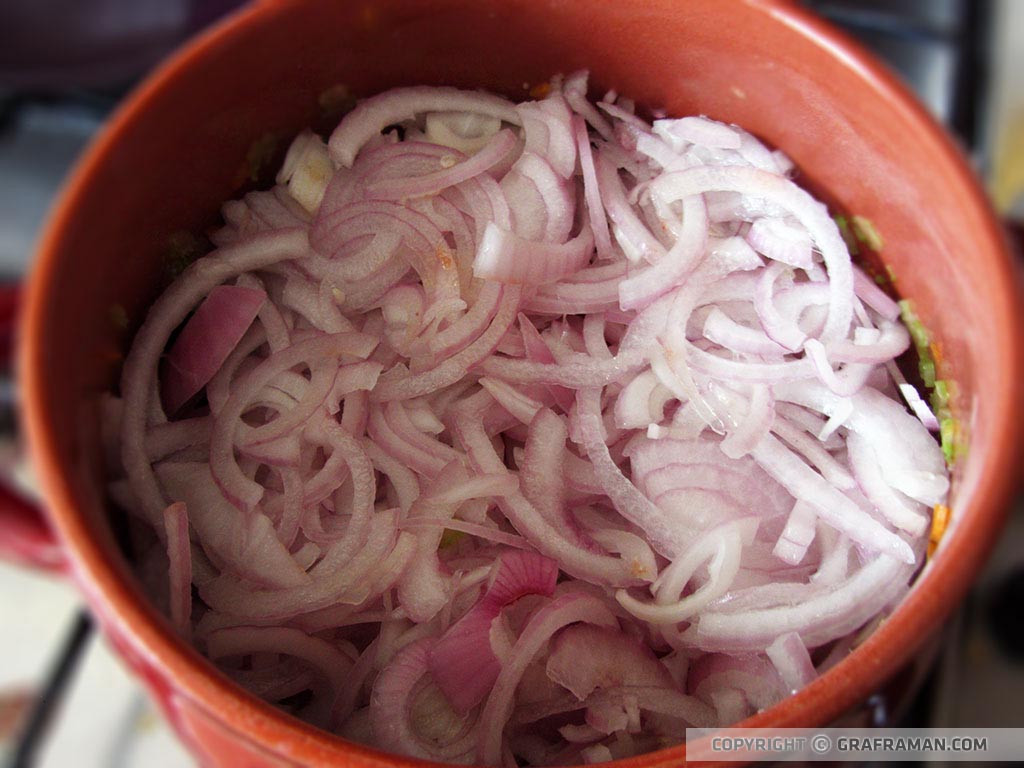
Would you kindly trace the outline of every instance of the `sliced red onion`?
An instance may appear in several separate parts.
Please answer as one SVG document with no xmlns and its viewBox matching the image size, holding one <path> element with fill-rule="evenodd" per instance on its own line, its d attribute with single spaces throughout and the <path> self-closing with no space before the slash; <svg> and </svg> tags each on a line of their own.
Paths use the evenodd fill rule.
<svg viewBox="0 0 1024 768">
<path fill-rule="evenodd" d="M 653 371 L 648 370 L 634 377 L 621 391 L 616 401 L 615 412 L 616 426 L 625 429 L 634 429 L 645 428 L 650 424 L 660 422 L 663 417 L 666 404 L 672 399 L 672 392 L 662 385 Z"/>
<path fill-rule="evenodd" d="M 564 571 L 578 578 L 614 586 L 629 586 L 649 579 L 650 575 L 635 569 L 633 564 L 618 558 L 585 549 L 577 542 L 568 539 L 563 531 L 549 523 L 522 494 L 509 494 L 498 501 L 502 510 L 513 526 L 541 552 L 557 562 Z M 477 471 L 500 472 L 504 463 L 495 453 L 480 424 L 473 422 L 473 417 L 467 415 L 459 426 L 460 437 Z"/>
<path fill-rule="evenodd" d="M 420 486 L 415 473 L 381 448 L 367 439 L 362 444 L 365 453 L 372 463 L 372 467 L 383 474 L 390 483 L 394 491 L 394 500 L 396 504 L 406 514 L 420 494 Z"/>
<path fill-rule="evenodd" d="M 789 691 L 794 692 L 806 686 L 816 678 L 817 674 L 807 649 L 798 633 L 790 632 L 777 638 L 774 642 L 767 647 L 766 652 Z"/>
<path fill-rule="evenodd" d="M 182 637 L 187 638 L 191 635 L 192 585 L 193 580 L 188 516 L 186 504 L 175 501 L 164 510 L 164 518 L 169 566 L 170 617 L 173 625 Z"/>
<path fill-rule="evenodd" d="M 467 713 L 485 698 L 499 676 L 502 667 L 492 649 L 490 636 L 492 624 L 504 607 L 527 595 L 540 595 L 549 596 L 553 593 L 558 573 L 558 566 L 551 560 L 531 552 L 512 552 L 502 556 L 495 565 L 492 581 L 483 597 L 464 617 L 447 631 L 429 654 L 429 667 L 437 684 L 457 712 Z"/>
<path fill-rule="evenodd" d="M 802 499 L 815 508 L 819 516 L 839 531 L 847 534 L 854 541 L 871 550 L 892 555 L 898 562 L 913 563 L 915 558 L 910 546 L 900 538 L 886 529 L 846 497 L 837 491 L 771 436 L 766 436 L 751 454 L 761 467 L 791 492 L 797 499 Z"/>
<path fill-rule="evenodd" d="M 598 260 L 604 263 L 613 257 L 605 207 L 602 202 L 600 187 L 598 183 L 595 162 L 585 122 L 580 116 L 573 120 L 574 134 L 578 149 L 578 153 L 584 188 L 584 195 Z"/>
<path fill-rule="evenodd" d="M 201 639 L 239 682 L 275 704 L 310 690 L 299 716 L 361 742 L 432 761 L 555 764 L 625 758 L 682 738 L 686 727 L 724 726 L 771 705 L 817 676 L 811 651 L 836 641 L 823 670 L 892 609 L 924 556 L 929 506 L 946 501 L 950 475 L 929 429 L 937 420 L 893 362 L 911 345 L 894 301 L 854 265 L 827 210 L 787 179 L 793 163 L 740 128 L 701 117 L 645 122 L 633 102 L 610 91 L 597 110 L 586 98 L 586 72 L 546 83 L 547 99 L 524 104 L 448 88 L 404 88 L 363 101 L 337 128 L 328 147 L 309 131 L 294 139 L 277 186 L 226 205 L 216 251 L 191 267 L 156 301 L 125 362 L 120 399 L 106 401 L 103 440 L 114 500 L 152 528 L 170 576 L 144 574 L 169 600 L 175 630 Z M 190 350 L 198 372 L 176 397 L 158 372 Z M 232 295 L 240 312 L 215 323 L 205 317 Z"/>
<path fill-rule="evenodd" d="M 734 321 L 718 308 L 714 307 L 708 315 L 703 328 L 704 336 L 717 344 L 736 352 L 762 356 L 783 356 L 789 351 L 767 336 L 762 330 L 746 327 Z"/>
<path fill-rule="evenodd" d="M 900 316 L 900 308 L 896 301 L 892 299 L 870 278 L 859 268 L 854 265 L 854 288 L 857 296 L 869 307 L 880 314 L 883 318 L 894 323 Z"/>
<path fill-rule="evenodd" d="M 691 196 L 683 202 L 683 224 L 678 240 L 665 256 L 655 264 L 621 282 L 619 289 L 619 305 L 624 310 L 637 309 L 646 306 L 684 280 L 685 276 L 697 265 L 704 254 L 707 242 L 707 222 L 705 206 L 699 196 Z"/>
<path fill-rule="evenodd" d="M 728 359 L 704 350 L 685 340 L 679 340 L 680 346 L 669 348 L 674 357 L 685 361 L 694 368 L 716 379 L 722 380 L 755 383 L 770 383 L 785 382 L 813 377 L 815 369 L 811 360 L 806 358 L 794 359 L 783 362 L 746 362 Z M 678 337 L 678 328 L 673 335 Z"/>
<path fill-rule="evenodd" d="M 620 530 L 615 528 L 587 529 L 585 535 L 610 552 L 619 554 L 629 565 L 629 572 L 638 579 L 649 580 L 658 570 L 656 557 L 650 546 L 641 536 L 626 530 Z"/>
<path fill-rule="evenodd" d="M 758 269 L 763 265 L 762 260 L 744 239 L 736 236 L 722 238 L 716 237 L 709 238 L 709 245 L 710 255 L 724 273 L 731 273 L 737 271 L 749 271 Z"/>
<path fill-rule="evenodd" d="M 616 128 L 624 123 L 633 128 L 639 131 L 646 132 L 650 132 L 651 128 L 649 124 L 631 111 L 624 108 L 623 103 L 618 104 L 612 103 L 608 100 L 604 100 L 597 103 L 597 107 L 607 114 L 610 117 L 620 122 L 612 128 Z"/>
<path fill-rule="evenodd" d="M 662 244 L 641 221 L 628 201 L 617 169 L 613 163 L 607 159 L 604 153 L 598 153 L 595 157 L 596 175 L 602 203 L 613 226 L 613 232 L 627 259 L 634 261 L 644 260 L 650 263 L 655 263 L 665 256 L 666 250 Z"/>
<path fill-rule="evenodd" d="M 277 183 L 285 185 L 289 195 L 302 205 L 305 210 L 312 213 L 317 210 L 323 198 L 329 181 L 334 169 L 325 143 L 314 132 L 306 130 L 299 134 L 290 145 L 281 169 L 276 177 Z"/>
<path fill-rule="evenodd" d="M 754 220 L 747 235 L 747 239 L 751 246 L 768 258 L 797 268 L 808 269 L 812 268 L 812 246 L 810 235 L 802 228 L 782 218 L 761 217 Z"/>
<path fill-rule="evenodd" d="M 598 740 L 606 735 L 589 725 L 585 724 L 583 725 L 567 725 L 559 728 L 559 732 L 568 743 L 580 743 L 587 744 Z"/>
<path fill-rule="evenodd" d="M 438 359 L 442 360 L 462 350 L 484 333 L 500 306 L 503 293 L 500 284 L 488 282 L 484 285 L 472 306 L 461 318 L 433 336 L 428 343 L 431 353 Z"/>
<path fill-rule="evenodd" d="M 501 186 L 509 205 L 512 229 L 516 234 L 526 240 L 562 243 L 568 238 L 572 228 L 575 211 L 574 191 L 564 178 L 560 177 L 545 158 L 528 151 L 520 157 L 501 181 Z"/>
<path fill-rule="evenodd" d="M 568 431 L 565 421 L 546 408 L 538 408 L 529 423 L 529 430 L 520 464 L 524 496 L 536 508 L 549 524 L 564 531 L 567 538 L 574 539 L 584 546 L 578 535 L 578 526 L 567 506 L 564 486 L 566 446 Z"/>
<path fill-rule="evenodd" d="M 898 402 L 871 388 L 864 388 L 852 397 L 854 408 L 847 422 L 848 428 L 861 434 L 870 442 L 878 457 L 886 480 L 892 487 L 925 504 L 933 505 L 944 500 L 949 484 L 940 447 L 916 418 L 909 414 Z M 801 404 L 830 415 L 839 404 L 840 398 L 823 387 L 805 385 L 798 389 L 786 384 L 775 392 L 777 398 Z"/>
<path fill-rule="evenodd" d="M 545 667 L 548 677 L 569 690 L 581 701 L 586 700 L 596 689 L 627 686 L 666 688 L 673 689 L 676 685 L 668 671 L 645 644 L 615 629 L 591 624 L 578 624 L 561 631 L 554 640 Z"/>
<path fill-rule="evenodd" d="M 589 73 L 585 70 L 581 70 L 567 77 L 563 84 L 562 91 L 566 101 L 574 112 L 584 118 L 589 125 L 594 128 L 601 137 L 608 141 L 612 140 L 612 129 L 609 123 L 587 99 L 588 81 Z"/>
<path fill-rule="evenodd" d="M 451 598 L 438 554 L 438 549 L 443 531 L 439 528 L 424 528 L 415 532 L 415 548 L 410 564 L 401 575 L 398 586 L 398 596 L 408 616 L 417 623 L 429 622 Z M 509 474 L 485 475 L 468 478 L 456 459 L 448 465 L 444 474 L 427 487 L 409 512 L 410 519 L 421 517 L 432 519 L 445 519 L 453 517 L 463 503 L 472 499 L 504 496 L 517 491 L 517 480 Z"/>
<path fill-rule="evenodd" d="M 209 634 L 206 639 L 207 653 L 214 659 L 263 653 L 283 654 L 297 658 L 309 664 L 328 681 L 330 693 L 329 706 L 325 709 L 329 717 L 333 704 L 339 696 L 345 684 L 348 673 L 352 667 L 352 660 L 327 641 L 306 634 L 300 630 L 286 627 L 237 627 L 218 630 Z"/>
<path fill-rule="evenodd" d="M 765 333 L 773 340 L 790 351 L 798 351 L 802 346 L 806 336 L 797 323 L 799 315 L 787 317 L 779 312 L 774 303 L 774 287 L 777 277 L 786 269 L 778 262 L 763 272 L 757 283 L 754 298 L 754 304 Z"/>
<path fill-rule="evenodd" d="M 568 625 L 583 622 L 609 627 L 618 627 L 616 619 L 600 600 L 586 593 L 567 591 L 540 609 L 530 620 L 518 638 L 509 657 L 505 662 L 480 714 L 481 731 L 475 759 L 484 764 L 498 765 L 501 757 L 501 739 L 505 724 L 511 713 L 514 693 L 526 667 L 555 632 Z"/>
<path fill-rule="evenodd" d="M 511 228 L 511 212 L 501 187 L 489 174 L 482 174 L 442 193 L 443 197 L 451 202 L 454 207 L 470 218 L 474 226 L 475 236 L 478 240 L 487 222 L 492 222 L 504 228 Z"/>
<path fill-rule="evenodd" d="M 501 127 L 501 118 L 470 112 L 436 112 L 425 115 L 425 137 L 430 143 L 451 147 L 467 154 L 472 154 L 486 146 L 491 137 L 498 133 Z"/>
<path fill-rule="evenodd" d="M 252 693 L 269 702 L 274 703 L 314 688 L 316 678 L 307 665 L 295 659 L 286 660 L 266 668 L 247 670 L 232 670 L 232 678 Z"/>
<path fill-rule="evenodd" d="M 817 647 L 856 629 L 874 615 L 905 587 L 911 569 L 892 558 L 882 555 L 864 566 L 844 582 L 815 596 L 784 606 L 730 613 L 709 612 L 702 615 L 691 637 L 701 648 L 713 647 L 725 652 L 757 651 L 766 648 L 777 636 L 796 631 L 809 648 Z"/>
<path fill-rule="evenodd" d="M 323 558 L 307 573 L 309 584 L 283 589 L 253 591 L 251 586 L 223 575 L 201 589 L 200 594 L 211 608 L 254 619 L 286 618 L 339 603 L 358 604 L 365 599 L 369 586 L 357 583 L 395 547 L 395 522 L 393 514 L 381 513 L 362 524 L 350 528 L 344 536 L 335 540 L 326 548 Z M 352 476 L 359 479 L 359 474 L 354 472 Z M 358 507 L 354 519 L 358 519 Z"/>
<path fill-rule="evenodd" d="M 212 290 L 178 335 L 165 360 L 166 369 L 163 378 L 163 403 L 167 411 L 173 415 L 209 382 L 239 342 L 257 315 L 266 300 L 266 293 L 237 286 L 219 285 Z"/>
<path fill-rule="evenodd" d="M 281 372 L 312 359 L 336 359 L 345 353 L 366 357 L 376 344 L 376 340 L 357 334 L 344 333 L 328 336 L 319 336 L 297 344 L 272 356 L 251 371 L 237 388 L 217 416 L 211 441 L 210 453 L 213 476 L 230 501 L 244 511 L 251 509 L 262 498 L 263 490 L 259 484 L 244 475 L 233 456 L 235 431 L 241 423 L 243 413 L 264 386 Z"/>
<path fill-rule="evenodd" d="M 385 408 L 375 405 L 370 407 L 370 412 L 367 424 L 367 432 L 370 438 L 390 456 L 396 459 L 419 475 L 429 478 L 435 478 L 452 458 L 434 454 L 429 448 L 423 447 L 397 433 L 385 414 Z"/>
<path fill-rule="evenodd" d="M 620 514 L 643 530 L 655 550 L 666 556 L 675 555 L 680 545 L 680 531 L 673 530 L 667 515 L 642 494 L 613 461 L 605 442 L 603 425 L 600 418 L 600 404 L 597 389 L 580 389 L 577 394 L 577 407 L 579 411 L 582 443 L 595 469 L 600 483 Z"/>
<path fill-rule="evenodd" d="M 502 337 L 514 322 L 518 309 L 520 295 L 518 288 L 505 287 L 498 307 L 489 328 L 467 347 L 430 370 L 417 374 L 381 380 L 373 394 L 374 399 L 384 402 L 391 400 L 417 397 L 437 391 L 458 381 L 468 372 L 469 368 L 476 365 L 493 352 Z"/>
<path fill-rule="evenodd" d="M 540 285 L 557 281 L 572 275 L 580 270 L 590 261 L 594 238 L 591 228 L 586 227 L 573 239 L 563 244 L 553 245 L 526 241 L 492 223 L 488 223 L 473 262 L 473 270 L 476 277 L 513 284 Z"/>
<path fill-rule="evenodd" d="M 275 442 L 293 435 L 298 428 L 306 423 L 319 410 L 334 387 L 338 372 L 336 367 L 314 363 L 310 369 L 310 377 L 308 384 L 301 376 L 296 378 L 302 380 L 302 387 L 294 393 L 283 391 L 280 385 L 274 386 L 290 373 L 282 370 L 262 389 L 254 394 L 247 407 L 261 406 L 276 411 L 277 416 L 256 428 L 243 422 L 236 426 L 234 436 L 236 445 L 243 451 Z M 246 378 L 237 384 L 241 391 L 256 387 Z M 218 432 L 225 422 L 218 417 L 214 423 L 214 434 L 219 438 Z M 228 416 L 231 412 L 228 408 L 231 403 L 230 398 L 225 409 Z M 278 392 L 284 394 L 285 398 L 279 398 Z"/>
<path fill-rule="evenodd" d="M 189 521 L 204 549 L 222 562 L 230 563 L 233 569 L 255 583 L 278 588 L 294 587 L 309 582 L 309 577 L 295 562 L 279 540 L 272 524 L 261 512 L 245 516 L 222 496 L 214 481 L 208 465 L 197 463 L 163 463 L 156 467 L 157 476 L 166 494 L 175 501 L 183 502 L 189 511 Z"/>
<path fill-rule="evenodd" d="M 798 565 L 804 558 L 810 545 L 814 539 L 817 519 L 814 509 L 807 502 L 797 499 L 790 513 L 783 531 L 776 542 L 773 552 L 779 559 L 791 565 Z"/>
<path fill-rule="evenodd" d="M 837 362 L 878 364 L 887 362 L 896 358 L 910 347 L 910 337 L 905 327 L 900 324 L 884 321 L 881 328 L 871 340 L 865 340 L 865 335 L 855 336 L 853 341 L 836 342 L 828 348 L 828 357 Z"/>
<path fill-rule="evenodd" d="M 555 357 L 529 318 L 521 313 L 518 318 L 520 331 L 522 337 L 526 359 L 535 362 L 550 364 L 556 363 Z M 571 409 L 574 399 L 573 391 L 564 387 L 550 385 L 545 385 L 545 389 L 557 405 L 565 412 Z"/>
<path fill-rule="evenodd" d="M 328 145 L 332 159 L 340 166 L 351 167 L 359 151 L 375 136 L 388 126 L 412 119 L 418 114 L 429 112 L 468 112 L 493 117 L 514 125 L 520 125 L 520 119 L 514 106 L 504 99 L 482 92 L 461 91 L 453 88 L 444 88 L 415 86 L 406 88 L 394 89 L 364 100 L 344 118 L 331 135 Z"/>
<path fill-rule="evenodd" d="M 682 142 L 720 149 L 739 149 L 741 145 L 740 135 L 735 128 L 704 117 L 686 117 L 678 119 L 669 119 L 655 120 L 653 124 L 654 131 L 668 140 L 678 150 L 682 145 L 674 142 Z"/>
<path fill-rule="evenodd" d="M 618 290 L 619 280 L 611 279 L 601 283 L 554 283 L 540 288 L 532 298 L 528 298 L 524 304 L 524 309 L 529 312 L 542 315 L 586 314 L 592 312 L 610 311 L 619 308 Z"/>
<path fill-rule="evenodd" d="M 651 187 L 668 200 L 681 200 L 687 197 L 709 191 L 733 191 L 767 199 L 785 208 L 805 227 L 822 254 L 829 276 L 829 316 L 821 337 L 823 343 L 841 339 L 847 335 L 852 318 L 852 298 L 853 275 L 848 252 L 835 223 L 828 215 L 826 208 L 789 180 L 760 170 L 736 166 L 713 167 L 700 166 L 681 171 L 668 173 L 653 181 Z"/>
<path fill-rule="evenodd" d="M 429 680 L 428 665 L 429 654 L 438 642 L 433 638 L 425 638 L 407 646 L 393 658 L 375 682 L 370 704 L 370 719 L 376 743 L 383 748 L 398 749 L 404 754 L 430 760 L 461 763 L 470 763 L 474 746 L 475 729 L 473 724 L 464 720 L 446 707 L 446 702 L 438 695 L 431 696 L 430 685 L 421 685 L 424 679 Z M 427 696 L 426 706 L 419 700 Z"/>
<path fill-rule="evenodd" d="M 536 414 L 543 408 L 543 404 L 531 398 L 510 385 L 499 380 L 482 377 L 479 380 L 480 385 L 494 397 L 495 401 L 504 408 L 513 416 L 524 424 L 531 424 Z"/>
<path fill-rule="evenodd" d="M 653 165 L 662 170 L 667 171 L 688 167 L 693 164 L 694 159 L 679 153 L 671 144 L 666 142 L 664 138 L 645 133 L 636 135 L 636 153 L 648 159 L 647 165 Z M 631 196 L 631 201 L 635 203 L 638 192 L 635 188 Z"/>
<path fill-rule="evenodd" d="M 792 425 L 783 419 L 777 417 L 772 423 L 771 430 L 795 450 L 807 459 L 814 468 L 818 470 L 825 479 L 839 490 L 845 491 L 853 488 L 855 484 L 854 480 L 848 469 L 838 462 L 822 444 L 821 438 L 823 430 L 819 434 L 817 439 Z"/>
<path fill-rule="evenodd" d="M 198 446 L 207 447 L 211 432 L 211 420 L 207 417 L 188 418 L 153 426 L 146 436 L 146 452 L 152 462 L 156 462 L 184 450 Z M 120 414 L 116 419 L 120 422 Z"/>
<path fill-rule="evenodd" d="M 598 708 L 612 704 L 621 707 L 625 696 L 634 699 L 636 709 L 641 709 L 647 712 L 668 715 L 682 720 L 684 726 L 701 727 L 709 727 L 714 721 L 713 714 L 709 708 L 693 697 L 686 695 L 671 687 L 644 687 L 624 686 L 617 688 L 612 688 L 595 693 L 588 701 L 588 715 Z"/>
<path fill-rule="evenodd" d="M 419 448 L 446 463 L 461 458 L 461 454 L 451 447 L 420 430 L 410 417 L 409 409 L 403 402 L 393 401 L 384 406 L 387 421 L 395 432 Z M 442 424 L 437 431 L 443 431 Z"/>
<path fill-rule="evenodd" d="M 872 370 L 871 365 L 857 364 L 849 364 L 840 372 L 833 370 L 828 358 L 827 352 L 821 342 L 816 339 L 809 339 L 804 346 L 806 356 L 812 363 L 819 379 L 835 394 L 844 398 L 854 394 L 864 386 Z"/>
<path fill-rule="evenodd" d="M 256 222 L 256 231 L 269 230 L 300 226 L 307 222 L 309 218 L 308 212 L 297 204 L 289 195 L 276 195 L 277 189 L 269 192 L 254 191 L 245 195 L 243 200 L 250 210 L 252 217 Z"/>
<path fill-rule="evenodd" d="M 395 202 L 382 200 L 370 200 L 365 202 L 354 203 L 325 214 L 326 206 L 321 208 L 322 219 L 315 224 L 310 233 L 310 241 L 315 250 L 329 259 L 330 276 L 339 286 L 370 277 L 395 258 L 402 246 L 414 252 L 435 254 L 443 241 L 442 235 L 428 218 Z"/>
<path fill-rule="evenodd" d="M 727 430 L 727 434 L 720 447 L 723 453 L 731 459 L 738 459 L 750 453 L 761 442 L 773 425 L 775 416 L 773 397 L 769 388 L 763 385 L 752 385 L 751 394 L 741 419 L 733 417 L 734 424 L 732 428 Z M 729 406 L 738 399 L 731 395 L 725 402 Z"/>
<path fill-rule="evenodd" d="M 456 519 L 450 520 L 436 520 L 425 518 L 419 518 L 404 521 L 401 529 L 415 532 L 417 528 L 428 527 L 439 527 L 449 531 L 465 533 L 478 538 L 515 549 L 532 551 L 532 547 L 523 537 L 505 532 L 499 529 L 484 525 Z M 445 608 L 450 607 L 451 603 L 447 603 Z"/>
<path fill-rule="evenodd" d="M 885 481 L 880 463 L 876 453 L 868 440 L 857 432 L 852 432 L 847 439 L 847 447 L 851 469 L 861 490 L 867 498 L 890 523 L 914 536 L 920 536 L 929 524 L 929 518 L 921 512 L 919 505 L 904 496 Z"/>
<path fill-rule="evenodd" d="M 553 93 L 550 97 L 541 101 L 521 103 L 515 107 L 523 126 L 526 139 L 526 151 L 547 157 L 552 166 L 561 177 L 567 179 L 572 175 L 576 167 L 577 147 L 571 123 L 571 113 L 565 99 L 558 93 Z"/>
<path fill-rule="evenodd" d="M 744 716 L 754 710 L 766 709 L 779 701 L 784 695 L 784 685 L 768 660 L 763 657 L 749 654 L 737 655 L 710 654 L 700 658 L 691 671 L 687 685 L 697 698 L 713 703 L 720 717 L 734 717 L 728 711 L 736 709 Z M 739 700 L 734 700 L 732 696 L 737 696 Z"/>
<path fill-rule="evenodd" d="M 425 399 L 407 401 L 404 405 L 410 420 L 416 428 L 425 433 L 435 435 L 444 432 L 446 428 L 435 413 L 430 403 Z"/>
<path fill-rule="evenodd" d="M 659 578 L 659 583 L 654 584 L 655 604 L 642 603 L 624 590 L 617 593 L 616 598 L 621 605 L 634 616 L 655 625 L 676 624 L 687 619 L 727 592 L 740 567 L 741 552 L 744 542 L 749 543 L 757 526 L 757 520 L 747 519 L 718 527 L 705 534 L 679 558 L 675 559 Z M 684 589 L 696 571 L 707 560 L 709 577 L 702 586 L 689 595 L 683 596 Z"/>
<path fill-rule="evenodd" d="M 910 407 L 925 428 L 933 432 L 939 432 L 941 425 L 931 408 L 921 397 L 917 390 L 914 386 L 904 382 L 899 385 L 899 390 Z"/>
<path fill-rule="evenodd" d="M 366 189 L 366 194 L 375 199 L 394 200 L 406 200 L 411 198 L 435 195 L 450 186 L 454 186 L 485 172 L 502 161 L 517 144 L 516 134 L 507 129 L 499 132 L 477 153 L 446 168 L 445 157 L 440 158 L 441 168 L 435 172 L 409 178 L 387 179 L 371 182 Z"/>
</svg>

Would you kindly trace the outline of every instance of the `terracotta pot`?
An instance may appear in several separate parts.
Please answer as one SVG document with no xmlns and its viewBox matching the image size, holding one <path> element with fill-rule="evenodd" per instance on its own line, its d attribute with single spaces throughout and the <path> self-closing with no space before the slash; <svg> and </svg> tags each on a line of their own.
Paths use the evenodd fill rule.
<svg viewBox="0 0 1024 768">
<path fill-rule="evenodd" d="M 884 238 L 883 256 L 941 345 L 944 374 L 959 383 L 958 411 L 969 434 L 969 452 L 956 468 L 951 529 L 904 605 L 852 655 L 800 693 L 749 720 L 746 725 L 810 726 L 828 723 L 873 693 L 933 633 L 967 589 L 1001 526 L 1005 502 L 1016 477 L 1022 367 L 1021 309 L 1007 251 L 984 196 L 956 147 L 902 86 L 857 46 L 789 2 L 707 0 L 593 0 L 582 2 L 427 0 L 280 1 L 256 3 L 195 40 L 146 81 L 124 105 L 81 161 L 49 223 L 29 285 L 23 322 L 21 384 L 33 454 L 52 523 L 77 581 L 111 641 L 152 691 L 173 725 L 204 764 L 225 766 L 340 765 L 413 766 L 416 762 L 354 745 L 297 722 L 239 689 L 175 636 L 147 600 L 111 534 L 100 462 L 97 397 L 113 383 L 130 336 L 111 315 L 136 326 L 165 282 L 166 245 L 175 232 L 201 230 L 247 178 L 256 147 L 283 141 L 321 116 L 321 105 L 343 95 L 365 96 L 396 85 L 423 83 L 488 88 L 516 98 L 555 73 L 590 67 L 595 89 L 609 87 L 675 115 L 702 113 L 744 126 L 792 156 L 814 186 L 850 212 L 868 216 Z M 684 754 L 682 746 L 622 762 L 622 766 L 677 766 Z"/>
</svg>

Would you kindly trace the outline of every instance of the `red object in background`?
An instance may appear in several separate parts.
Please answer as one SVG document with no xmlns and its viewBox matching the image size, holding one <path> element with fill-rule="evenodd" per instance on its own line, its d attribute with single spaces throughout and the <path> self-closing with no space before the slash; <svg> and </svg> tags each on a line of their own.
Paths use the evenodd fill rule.
<svg viewBox="0 0 1024 768">
<path fill-rule="evenodd" d="M 67 566 L 63 548 L 58 544 L 36 505 L 16 491 L 0 483 L 0 549 L 0 557 L 19 563 L 49 570 L 62 571 Z M 0 285 L 0 376 L 9 378 L 12 374 L 11 359 L 16 333 L 15 323 L 20 306 L 20 288 L 16 285 Z M 7 402 L 6 407 L 13 406 Z"/>
<path fill-rule="evenodd" d="M 1016 476 L 1022 360 L 1020 305 L 1000 232 L 969 169 L 942 131 L 885 71 L 819 21 L 781 0 L 747 3 L 599 0 L 587 3 L 483 2 L 479 0 L 267 1 L 247 9 L 195 43 L 158 72 L 123 109 L 79 166 L 44 239 L 27 304 L 22 378 L 35 460 L 51 511 L 78 580 L 116 648 L 146 682 L 183 738 L 212 764 L 262 766 L 283 764 L 411 767 L 420 763 L 348 743 L 293 720 L 232 684 L 175 635 L 142 595 L 108 528 L 99 462 L 95 398 L 112 383 L 126 340 L 109 321 L 109 308 L 118 303 L 137 321 L 160 287 L 164 243 L 174 231 L 202 228 L 245 175 L 248 149 L 263 136 L 290 136 L 319 116 L 318 96 L 341 83 L 357 96 L 415 82 L 484 87 L 516 97 L 554 73 L 589 65 L 595 81 L 675 114 L 700 113 L 741 124 L 790 153 L 814 184 L 846 209 L 869 217 L 886 238 L 885 256 L 939 342 L 968 405 L 972 447 L 957 473 L 957 518 L 929 568 L 905 603 L 852 655 L 799 693 L 743 723 L 748 726 L 814 726 L 833 720 L 873 692 L 921 646 L 965 591 L 1000 528 L 1002 507 Z M 686 751 L 677 747 L 619 763 L 632 768 L 679 765 Z"/>
<path fill-rule="evenodd" d="M 59 544 L 41 514 L 38 506 L 4 485 L 0 485 L 0 557 L 16 563 L 57 572 L 64 572 L 68 564 L 64 548 Z"/>
<path fill-rule="evenodd" d="M 10 363 L 15 341 L 15 324 L 21 304 L 21 290 L 18 284 L 0 284 L 0 371 L 10 368 Z"/>
</svg>

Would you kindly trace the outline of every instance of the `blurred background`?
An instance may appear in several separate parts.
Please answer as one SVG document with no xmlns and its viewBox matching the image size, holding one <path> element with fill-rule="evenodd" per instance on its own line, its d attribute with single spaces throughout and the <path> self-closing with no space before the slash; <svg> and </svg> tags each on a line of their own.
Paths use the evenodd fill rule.
<svg viewBox="0 0 1024 768">
<path fill-rule="evenodd" d="M 0 0 L 0 316 L 12 293 L 1 286 L 13 287 L 30 266 L 34 243 L 51 202 L 72 164 L 124 95 L 174 47 L 241 3 L 236 0 Z M 74 591 L 58 579 L 0 563 L 0 765 L 90 768 L 189 766 L 193 763 L 160 720 L 143 693 L 94 633 Z M 1017 0 L 809 0 L 804 4 L 841 26 L 890 64 L 962 143 L 1010 227 L 1024 220 L 1024 3 Z M 999 548 L 965 606 L 952 618 L 920 691 L 907 712 L 894 712 L 884 694 L 868 703 L 877 724 L 996 727 L 1024 725 L 1017 703 L 1024 699 L 1024 511 L 1018 503 Z M 0 445 L 0 463 L 31 492 L 31 469 L 20 460 L 15 432 L 17 395 L 8 379 L 0 383 L 0 427 L 8 433 Z"/>
</svg>

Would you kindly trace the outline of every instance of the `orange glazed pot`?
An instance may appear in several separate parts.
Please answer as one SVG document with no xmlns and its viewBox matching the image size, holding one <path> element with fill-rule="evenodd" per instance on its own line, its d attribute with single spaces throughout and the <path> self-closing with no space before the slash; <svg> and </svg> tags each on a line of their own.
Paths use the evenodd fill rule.
<svg viewBox="0 0 1024 768">
<path fill-rule="evenodd" d="M 782 0 L 590 0 L 581 3 L 546 0 L 275 0 L 255 3 L 192 42 L 149 78 L 126 102 L 81 161 L 49 222 L 29 284 L 23 317 L 20 378 L 34 463 L 42 482 L 49 517 L 72 573 L 112 643 L 149 687 L 172 724 L 203 764 L 223 766 L 410 766 L 422 763 L 355 745 L 303 724 L 242 691 L 172 633 L 169 624 L 151 607 L 114 539 L 109 521 L 100 456 L 97 398 L 113 384 L 130 335 L 110 319 L 113 306 L 135 328 L 166 281 L 166 246 L 174 232 L 201 231 L 245 181 L 257 150 L 322 119 L 323 105 L 343 95 L 365 96 L 402 84 L 443 84 L 494 90 L 518 100 L 553 74 L 589 67 L 595 88 L 611 88 L 672 115 L 703 114 L 743 126 L 791 155 L 809 184 L 843 209 L 869 217 L 884 239 L 883 257 L 941 347 L 941 375 L 959 384 L 955 408 L 970 445 L 955 469 L 952 523 L 941 545 L 901 607 L 855 652 L 802 691 L 743 723 L 747 726 L 813 726 L 829 723 L 879 689 L 936 630 L 965 592 L 997 535 L 1017 468 L 1022 360 L 1021 312 L 1013 270 L 996 221 L 963 158 L 942 130 L 880 64 L 818 19 Z M 23 508 L 3 522 L 18 523 L 22 549 L 49 545 Z M 685 754 L 682 746 L 620 762 L 624 766 L 678 766 Z M 37 560 L 55 562 L 52 548 Z"/>
</svg>

